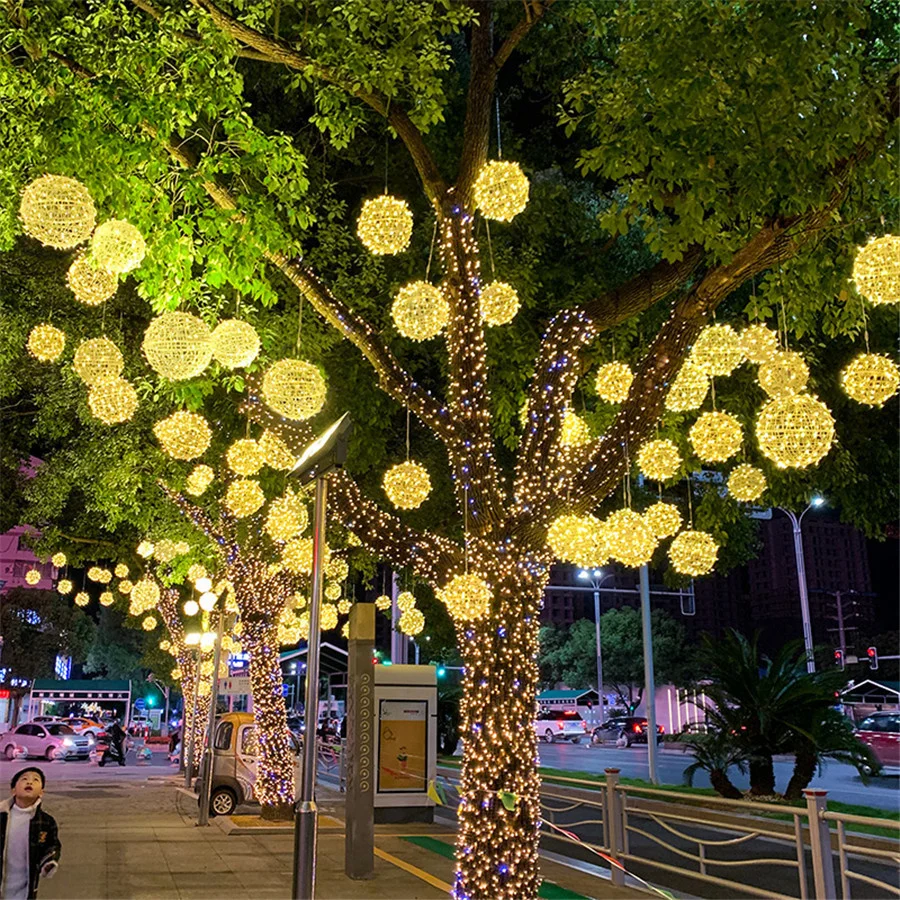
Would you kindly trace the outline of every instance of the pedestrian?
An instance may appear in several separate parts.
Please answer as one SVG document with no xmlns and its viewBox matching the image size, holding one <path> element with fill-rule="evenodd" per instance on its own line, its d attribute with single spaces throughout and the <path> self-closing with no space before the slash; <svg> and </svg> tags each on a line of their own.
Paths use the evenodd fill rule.
<svg viewBox="0 0 900 900">
<path fill-rule="evenodd" d="M 36 897 L 40 877 L 52 877 L 57 868 L 61 850 L 55 819 L 42 808 L 41 803 L 45 782 L 44 772 L 39 767 L 26 767 L 17 772 L 11 779 L 11 797 L 0 803 L 0 900 L 29 900 Z"/>
</svg>

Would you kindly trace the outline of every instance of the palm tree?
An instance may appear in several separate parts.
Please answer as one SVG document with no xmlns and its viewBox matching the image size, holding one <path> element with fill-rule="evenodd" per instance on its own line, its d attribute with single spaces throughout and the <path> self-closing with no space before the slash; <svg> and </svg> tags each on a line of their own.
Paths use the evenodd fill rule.
<svg viewBox="0 0 900 900">
<path fill-rule="evenodd" d="M 714 731 L 706 734 L 684 734 L 679 739 L 690 748 L 695 761 L 685 769 L 683 775 L 685 784 L 692 787 L 695 774 L 702 770 L 708 773 L 711 785 L 720 795 L 728 799 L 742 799 L 743 793 L 729 780 L 728 771 L 733 765 L 743 774 L 747 772 L 746 759 L 742 751 L 726 732 Z"/>
</svg>

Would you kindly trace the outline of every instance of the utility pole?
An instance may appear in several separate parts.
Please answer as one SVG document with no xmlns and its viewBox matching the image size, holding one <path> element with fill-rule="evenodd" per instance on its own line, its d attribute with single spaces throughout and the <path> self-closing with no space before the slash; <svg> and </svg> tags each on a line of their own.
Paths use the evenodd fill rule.
<svg viewBox="0 0 900 900">
<path fill-rule="evenodd" d="M 657 731 L 655 701 L 655 681 L 653 655 L 649 581 L 649 567 L 645 563 L 640 569 L 640 589 L 645 685 L 644 694 L 647 720 L 648 762 L 650 781 L 654 784 L 659 784 L 657 769 Z"/>
<path fill-rule="evenodd" d="M 843 615 L 842 592 L 837 590 L 835 594 L 836 600 L 839 646 L 846 659 L 846 641 Z"/>
</svg>

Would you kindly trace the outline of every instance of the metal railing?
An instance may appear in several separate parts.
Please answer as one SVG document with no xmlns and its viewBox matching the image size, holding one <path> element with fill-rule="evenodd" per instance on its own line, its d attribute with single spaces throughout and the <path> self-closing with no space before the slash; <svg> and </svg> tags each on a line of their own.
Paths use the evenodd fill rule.
<svg viewBox="0 0 900 900">
<path fill-rule="evenodd" d="M 873 857 L 891 862 L 900 870 L 900 846 L 890 850 L 871 846 L 872 842 L 860 834 L 847 834 L 847 825 L 868 826 L 874 821 L 870 818 L 832 812 L 823 809 L 821 819 L 827 830 L 829 822 L 835 822 L 842 900 L 851 900 L 851 882 L 855 881 L 873 887 L 881 889 L 900 897 L 900 878 L 891 883 L 851 869 L 851 861 Z M 895 829 L 900 839 L 900 820 L 876 820 L 880 826 Z M 866 839 L 866 844 L 859 843 Z"/>
</svg>

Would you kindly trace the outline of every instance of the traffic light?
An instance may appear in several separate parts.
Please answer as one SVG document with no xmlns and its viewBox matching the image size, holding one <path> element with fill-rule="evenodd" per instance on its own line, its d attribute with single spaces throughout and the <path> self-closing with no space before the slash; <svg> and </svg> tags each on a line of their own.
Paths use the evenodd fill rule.
<svg viewBox="0 0 900 900">
<path fill-rule="evenodd" d="M 878 659 L 877 648 L 874 646 L 869 646 L 866 651 L 870 666 L 870 669 L 874 671 L 878 669 Z"/>
<path fill-rule="evenodd" d="M 443 665 L 439 665 L 436 669 L 436 676 L 438 679 L 443 678 L 446 674 L 446 669 Z"/>
<path fill-rule="evenodd" d="M 835 664 L 839 666 L 842 671 L 845 667 L 845 662 L 844 651 L 841 649 L 834 649 L 834 656 Z"/>
</svg>

